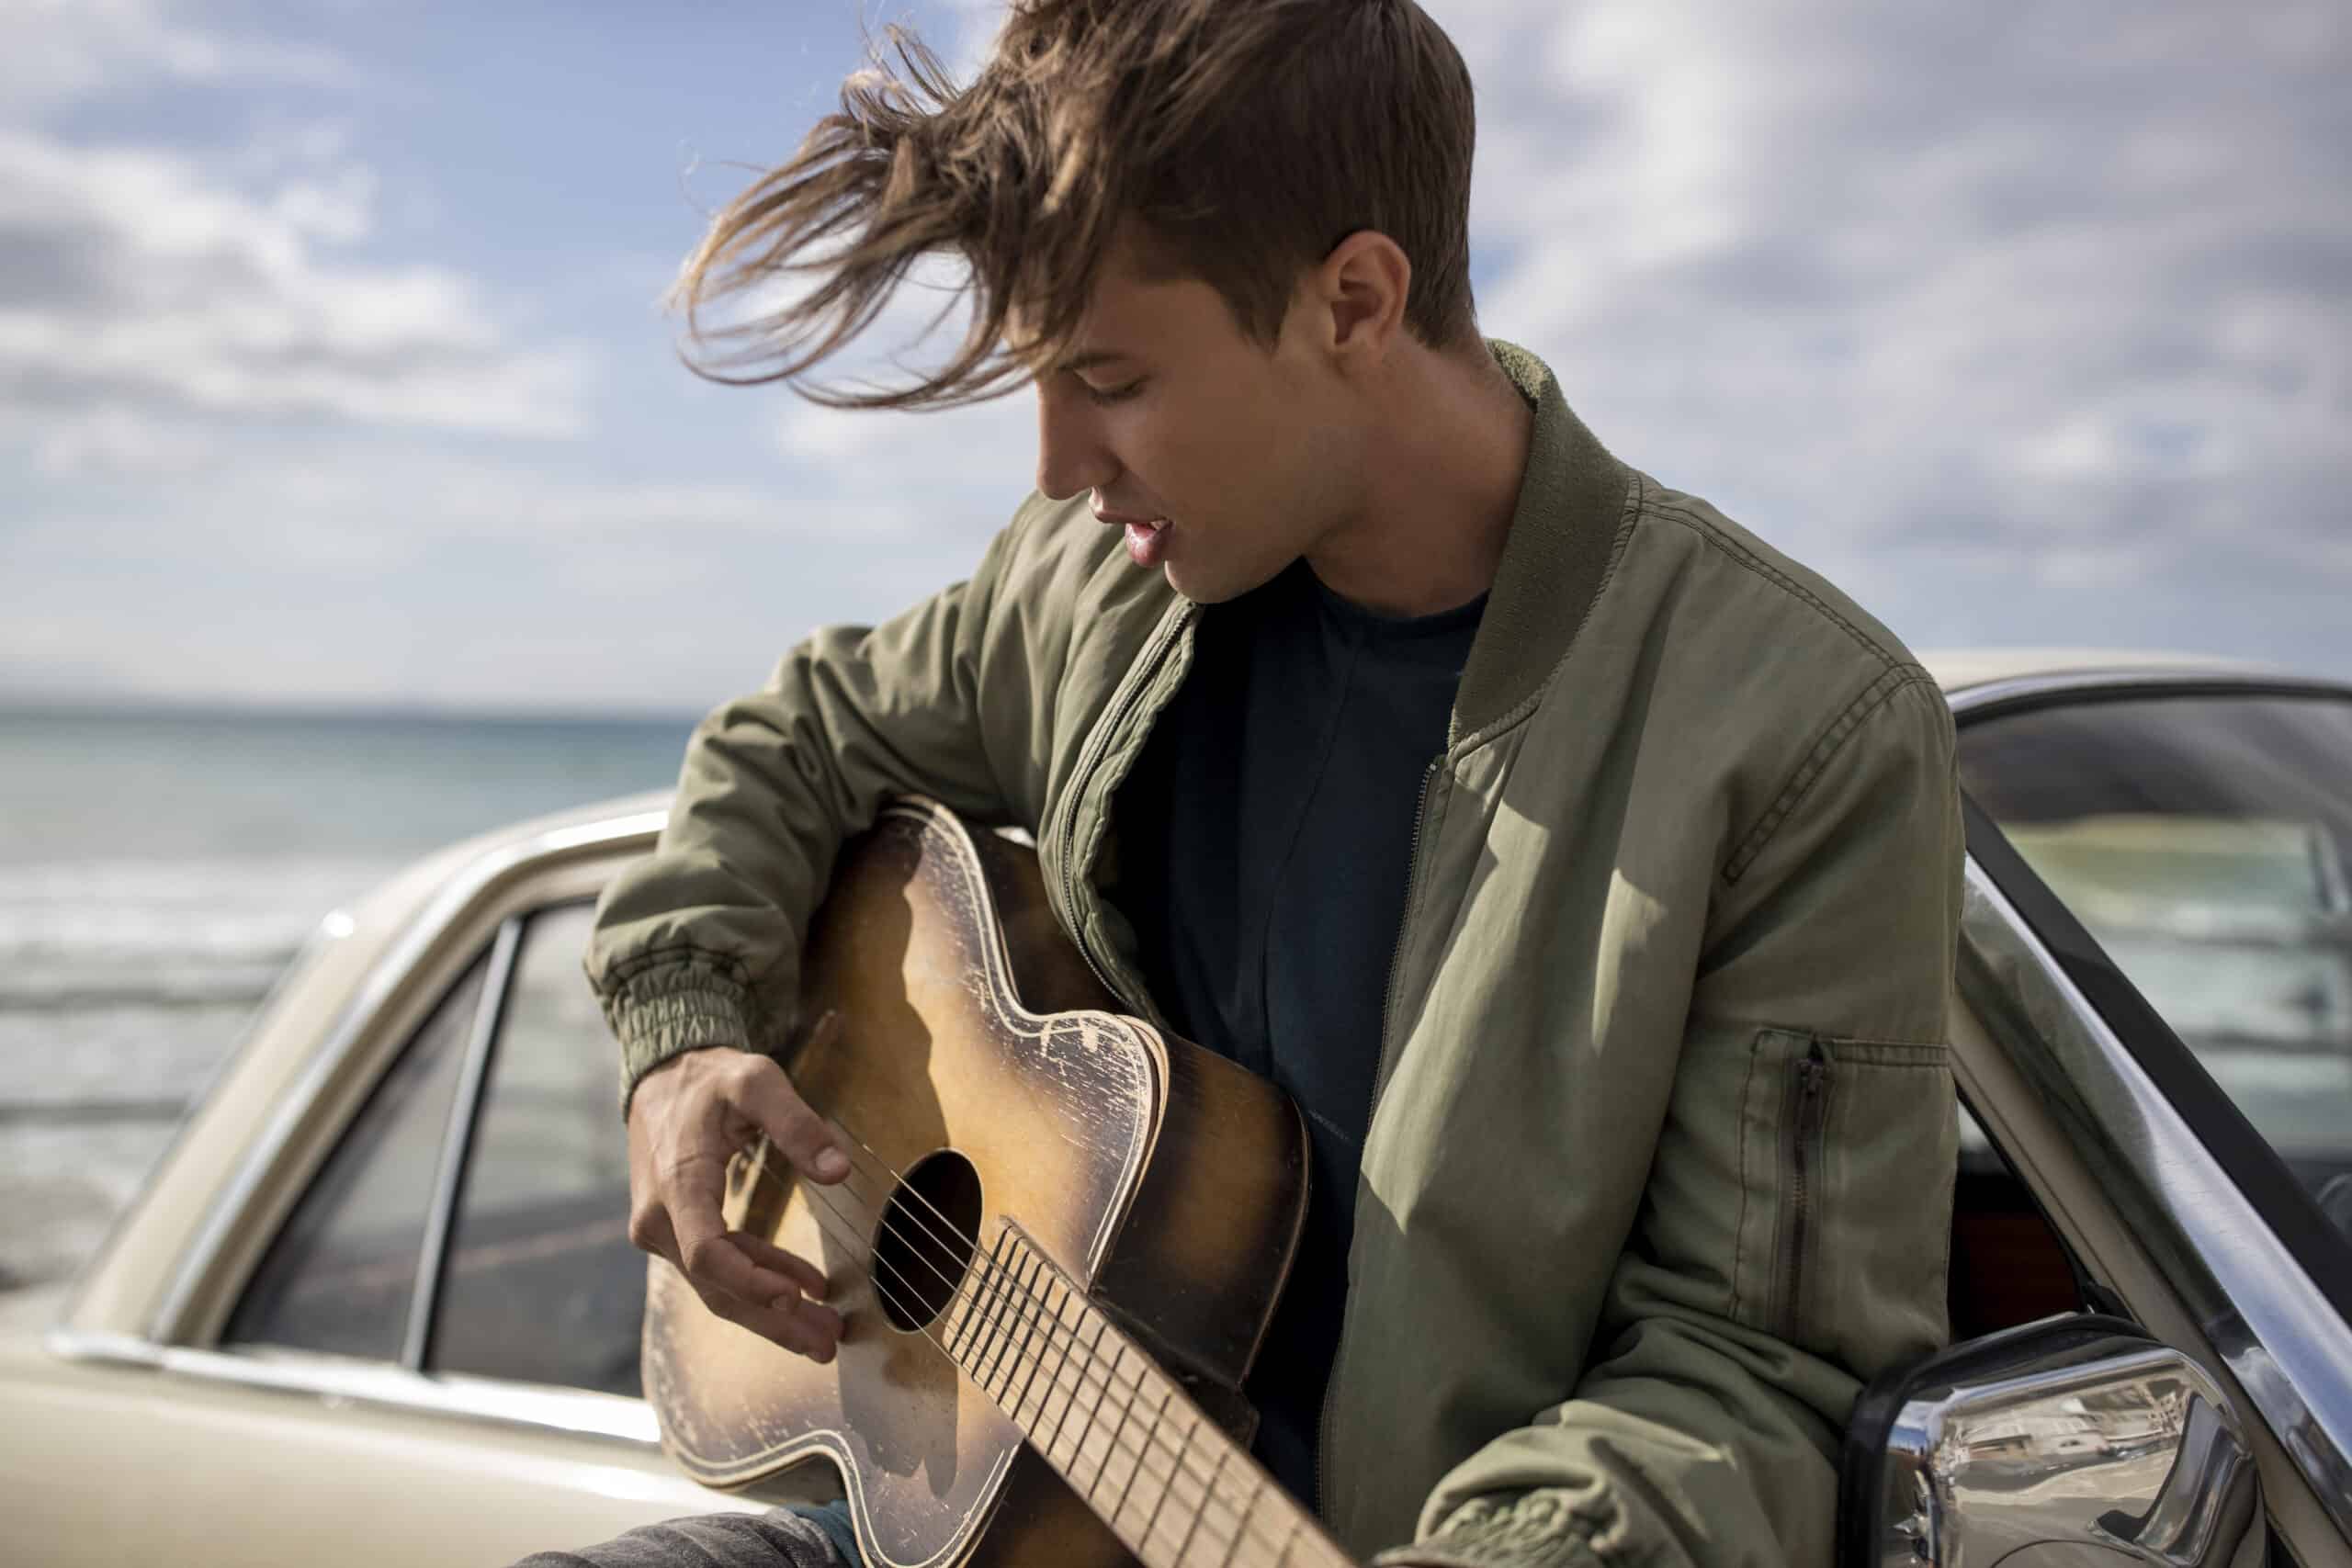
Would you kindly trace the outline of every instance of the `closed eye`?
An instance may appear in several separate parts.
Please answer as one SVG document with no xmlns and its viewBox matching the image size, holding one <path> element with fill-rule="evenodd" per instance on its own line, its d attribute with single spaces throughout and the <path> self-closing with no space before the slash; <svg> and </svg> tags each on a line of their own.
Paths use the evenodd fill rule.
<svg viewBox="0 0 2352 1568">
<path fill-rule="evenodd" d="M 1139 378 L 1119 387 L 1108 389 L 1098 389 L 1083 383 L 1090 400 L 1099 406 L 1105 406 L 1124 401 L 1135 397 L 1145 386 L 1145 378 Z"/>
</svg>

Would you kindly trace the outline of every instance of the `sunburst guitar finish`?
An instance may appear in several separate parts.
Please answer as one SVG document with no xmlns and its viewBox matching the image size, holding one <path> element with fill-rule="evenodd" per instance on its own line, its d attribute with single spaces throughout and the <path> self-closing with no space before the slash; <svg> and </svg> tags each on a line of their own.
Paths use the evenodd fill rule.
<svg viewBox="0 0 2352 1568">
<path fill-rule="evenodd" d="M 852 1177 L 835 1187 L 799 1183 L 764 1143 L 735 1161 L 727 1202 L 729 1222 L 820 1263 L 846 1326 L 837 1359 L 820 1367 L 710 1313 L 670 1264 L 652 1261 L 644 1333 L 645 1382 L 670 1453 L 697 1480 L 731 1488 L 820 1459 L 837 1466 L 868 1562 L 879 1568 L 977 1563 L 1310 1563 L 1345 1560 L 1245 1452 L 1253 1416 L 1239 1394 L 1290 1264 L 1306 1211 L 1306 1135 L 1295 1110 L 1274 1087 L 1216 1055 L 1126 1016 L 1053 920 L 1035 853 L 926 801 L 907 799 L 843 853 L 807 947 L 800 1018 L 839 1013 L 840 1030 L 809 1036 L 786 1064 L 799 1093 L 842 1129 L 857 1156 Z"/>
</svg>

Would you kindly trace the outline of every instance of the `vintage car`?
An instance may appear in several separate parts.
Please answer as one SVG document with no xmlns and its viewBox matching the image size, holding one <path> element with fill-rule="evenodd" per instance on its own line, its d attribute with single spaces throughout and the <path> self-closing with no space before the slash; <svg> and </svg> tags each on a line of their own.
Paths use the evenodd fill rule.
<svg viewBox="0 0 2352 1568">
<path fill-rule="evenodd" d="M 1974 657 L 1933 661 L 1959 719 L 1970 853 L 1953 1063 L 1967 1110 L 1950 1259 L 1954 1348 L 1871 1387 L 1846 1438 L 1839 1555 L 1860 1564 L 2352 1562 L 2352 686 L 2201 663 Z M 665 1457 L 639 1380 L 646 1259 L 628 1245 L 614 1053 L 578 969 L 596 891 L 656 837 L 665 802 L 654 795 L 527 823 L 443 852 L 323 924 L 80 1281 L 0 1298 L 0 1554 L 9 1563 L 492 1564 L 684 1513 L 831 1494 L 831 1473 L 803 1470 L 732 1495 L 694 1485 Z"/>
</svg>

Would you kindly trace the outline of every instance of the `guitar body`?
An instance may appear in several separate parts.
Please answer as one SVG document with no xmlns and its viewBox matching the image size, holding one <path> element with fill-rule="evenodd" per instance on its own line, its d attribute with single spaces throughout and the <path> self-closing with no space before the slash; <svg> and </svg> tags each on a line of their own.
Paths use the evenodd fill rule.
<svg viewBox="0 0 2352 1568">
<path fill-rule="evenodd" d="M 820 1458 L 837 1466 L 872 1564 L 1130 1562 L 1129 1551 L 1005 1413 L 1022 1407 L 1014 1373 L 1043 1365 L 1064 1377 L 1063 1419 L 1125 1387 L 1096 1318 L 1096 1351 L 1019 1360 L 1023 1344 L 1097 1309 L 1242 1444 L 1253 1418 L 1239 1394 L 1288 1269 L 1305 1215 L 1306 1135 L 1295 1108 L 1270 1084 L 1214 1054 L 1125 1016 L 1053 919 L 1034 853 L 924 801 L 904 800 L 844 852 L 807 948 L 801 1018 L 842 1015 L 832 1043 L 805 1046 L 786 1066 L 800 1094 L 852 1137 L 857 1168 L 833 1188 L 797 1182 L 771 1149 L 736 1163 L 727 1205 L 729 1221 L 820 1264 L 845 1324 L 838 1359 L 820 1367 L 709 1313 L 673 1268 L 652 1263 L 644 1333 L 647 1391 L 675 1461 L 704 1483 L 734 1487 Z M 1015 1357 L 993 1398 L 969 1372 L 991 1355 Z M 1023 1307 L 1017 1247 L 1026 1247 L 1038 1299 Z M 1081 1300 L 1062 1312 L 1047 1274 Z"/>
</svg>

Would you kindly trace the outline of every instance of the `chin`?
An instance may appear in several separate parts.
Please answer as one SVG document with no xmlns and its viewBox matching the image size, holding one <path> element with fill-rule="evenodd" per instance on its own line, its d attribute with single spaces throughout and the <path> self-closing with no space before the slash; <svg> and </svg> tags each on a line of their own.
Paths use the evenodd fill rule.
<svg viewBox="0 0 2352 1568">
<path fill-rule="evenodd" d="M 1170 585 L 1185 598 L 1198 604 L 1213 604 L 1237 598 L 1264 584 L 1280 572 L 1281 565 L 1253 572 L 1249 567 L 1231 565 L 1223 572 L 1202 572 L 1193 563 L 1170 560 L 1161 566 Z"/>
</svg>

